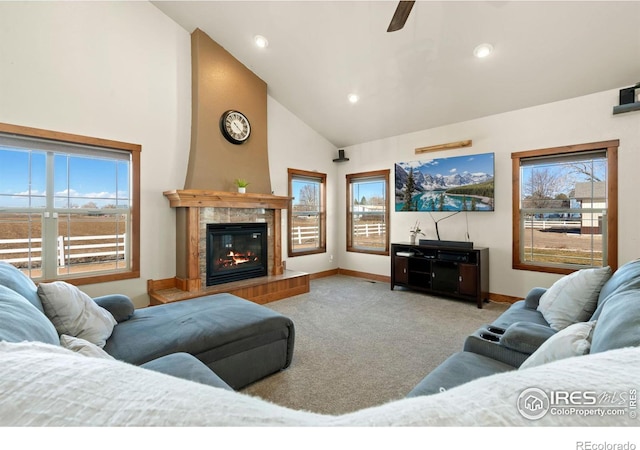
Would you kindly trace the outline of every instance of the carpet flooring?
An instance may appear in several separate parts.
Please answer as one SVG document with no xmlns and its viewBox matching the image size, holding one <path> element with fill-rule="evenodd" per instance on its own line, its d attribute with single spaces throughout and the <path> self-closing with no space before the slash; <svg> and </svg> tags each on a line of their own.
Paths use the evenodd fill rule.
<svg viewBox="0 0 640 450">
<path fill-rule="evenodd" d="M 311 292 L 264 305 L 291 318 L 295 325 L 296 338 L 293 360 L 289 368 L 244 388 L 243 393 L 258 397 L 282 406 L 324 414 L 342 414 L 403 398 L 421 379 L 454 352 L 462 350 L 465 337 L 483 325 L 491 322 L 507 308 L 509 304 L 490 302 L 485 304 L 483 309 L 478 309 L 474 302 L 435 297 L 398 288 L 392 291 L 389 284 L 340 275 L 311 280 Z"/>
</svg>

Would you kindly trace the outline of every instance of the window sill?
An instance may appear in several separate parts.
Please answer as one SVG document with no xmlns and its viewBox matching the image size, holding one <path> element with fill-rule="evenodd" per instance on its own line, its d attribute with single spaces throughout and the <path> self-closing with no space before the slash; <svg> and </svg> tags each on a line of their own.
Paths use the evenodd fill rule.
<svg viewBox="0 0 640 450">
<path fill-rule="evenodd" d="M 288 253 L 288 257 L 293 257 L 309 255 L 314 254 L 319 254 L 326 253 L 326 248 L 319 248 L 317 249 L 309 250 L 293 252 L 289 251 Z"/>
<path fill-rule="evenodd" d="M 128 272 L 124 272 L 95 275 L 80 277 L 61 277 L 50 280 L 41 280 L 41 282 L 64 281 L 70 284 L 78 286 L 79 285 L 95 284 L 107 282 L 117 281 L 140 278 L 140 271 L 130 271 Z"/>
<path fill-rule="evenodd" d="M 347 250 L 349 252 L 378 255 L 385 256 L 389 256 L 390 254 L 389 250 L 371 250 L 363 249 L 352 247 L 348 247 Z"/>
<path fill-rule="evenodd" d="M 571 268 L 557 267 L 539 265 L 518 263 L 513 262 L 512 267 L 515 270 L 522 270 L 538 272 L 559 274 L 564 275 L 570 274 L 576 271 L 581 269 L 582 267 Z"/>
</svg>

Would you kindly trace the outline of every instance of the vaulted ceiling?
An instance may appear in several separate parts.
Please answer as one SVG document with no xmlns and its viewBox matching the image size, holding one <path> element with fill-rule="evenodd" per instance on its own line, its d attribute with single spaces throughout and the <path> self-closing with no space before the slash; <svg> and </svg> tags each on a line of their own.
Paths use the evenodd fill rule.
<svg viewBox="0 0 640 450">
<path fill-rule="evenodd" d="M 393 1 L 153 1 L 154 5 L 189 32 L 199 27 L 267 83 L 269 94 L 337 147 L 341 147 L 612 89 L 631 86 L 640 81 L 640 1 L 417 1 L 404 28 L 390 34 L 386 30 L 398 3 Z M 473 56 L 474 47 L 485 42 L 493 46 L 494 52 L 483 60 Z M 268 46 L 262 49 L 253 44 L 255 34 L 268 38 Z M 361 99 L 354 105 L 347 100 L 351 92 Z"/>
</svg>

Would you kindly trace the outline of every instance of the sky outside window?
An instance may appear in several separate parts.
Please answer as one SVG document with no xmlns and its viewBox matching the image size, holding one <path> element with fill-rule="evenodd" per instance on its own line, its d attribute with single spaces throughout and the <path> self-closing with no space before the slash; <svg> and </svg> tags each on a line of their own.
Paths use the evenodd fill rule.
<svg viewBox="0 0 640 450">
<path fill-rule="evenodd" d="M 56 208 L 82 208 L 129 207 L 130 181 L 129 162 L 118 160 L 62 154 L 54 154 L 54 195 Z M 4 207 L 44 207 L 46 191 L 46 152 L 28 151 L 0 148 L 0 205 Z"/>
</svg>

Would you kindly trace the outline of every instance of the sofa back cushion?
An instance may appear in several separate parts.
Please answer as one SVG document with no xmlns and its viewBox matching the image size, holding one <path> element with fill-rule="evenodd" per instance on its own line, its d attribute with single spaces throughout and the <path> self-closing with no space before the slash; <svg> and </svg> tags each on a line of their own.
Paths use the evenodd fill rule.
<svg viewBox="0 0 640 450">
<path fill-rule="evenodd" d="M 44 314 L 23 297 L 15 291 L 5 286 L 0 285 L 0 341 L 6 341 L 16 343 L 26 341 L 37 341 L 55 345 L 59 345 L 59 338 L 54 326 L 47 318 Z"/>
<path fill-rule="evenodd" d="M 626 290 L 633 289 L 640 290 L 640 259 L 638 259 L 627 263 L 617 269 L 601 289 L 598 298 L 598 306 L 592 317 L 592 320 L 597 320 L 608 298 L 613 296 L 613 294 Z"/>
<path fill-rule="evenodd" d="M 37 293 L 37 288 L 33 281 L 18 269 L 12 265 L 6 262 L 0 261 L 0 284 L 15 291 L 36 307 L 41 312 L 45 312 Z"/>
<path fill-rule="evenodd" d="M 640 290 L 633 289 L 621 291 L 609 296 L 600 313 L 593 334 L 591 348 L 591 353 L 596 353 L 619 348 L 640 346 Z"/>
</svg>

